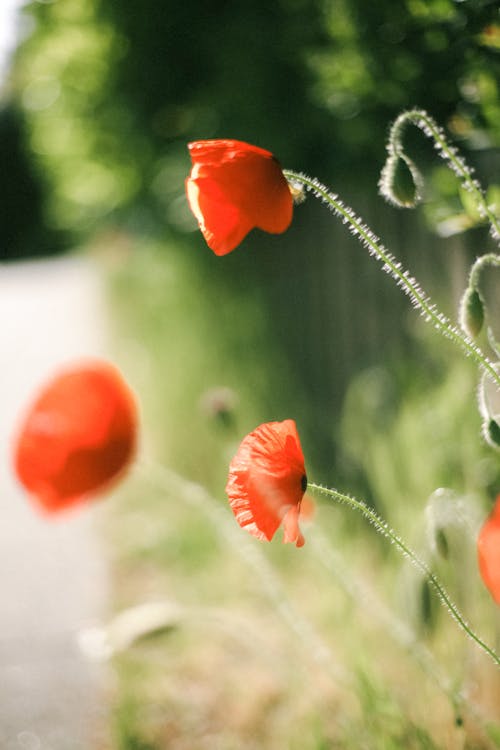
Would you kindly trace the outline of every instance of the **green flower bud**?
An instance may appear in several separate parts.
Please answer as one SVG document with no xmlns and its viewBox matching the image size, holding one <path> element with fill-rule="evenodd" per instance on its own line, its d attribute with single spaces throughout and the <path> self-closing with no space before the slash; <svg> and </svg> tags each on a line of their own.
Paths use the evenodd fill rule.
<svg viewBox="0 0 500 750">
<path fill-rule="evenodd" d="M 399 155 L 393 154 L 388 158 L 383 170 L 379 186 L 382 195 L 391 203 L 402 208 L 413 208 L 421 199 L 422 178 L 416 166 L 413 161 L 403 154 Z"/>
<path fill-rule="evenodd" d="M 491 418 L 485 422 L 483 426 L 483 431 L 486 441 L 490 445 L 495 448 L 500 448 L 500 426 L 495 419 Z"/>
<path fill-rule="evenodd" d="M 437 528 L 435 536 L 435 541 L 436 549 L 438 553 L 443 559 L 447 560 L 449 556 L 449 546 L 445 531 L 443 528 Z"/>
<path fill-rule="evenodd" d="M 459 309 L 459 322 L 462 329 L 468 335 L 473 338 L 477 337 L 481 331 L 484 323 L 484 302 L 478 290 L 474 288 L 468 287 L 465 292 L 462 298 Z"/>
</svg>

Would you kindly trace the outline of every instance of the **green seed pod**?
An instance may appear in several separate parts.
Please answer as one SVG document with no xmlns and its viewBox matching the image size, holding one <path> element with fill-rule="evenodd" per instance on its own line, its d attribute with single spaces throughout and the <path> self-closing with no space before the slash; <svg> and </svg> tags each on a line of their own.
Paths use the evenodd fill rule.
<svg viewBox="0 0 500 750">
<path fill-rule="evenodd" d="M 459 322 L 462 329 L 466 334 L 473 338 L 477 337 L 481 331 L 484 323 L 484 302 L 478 290 L 468 286 L 462 298 L 459 309 Z"/>
</svg>

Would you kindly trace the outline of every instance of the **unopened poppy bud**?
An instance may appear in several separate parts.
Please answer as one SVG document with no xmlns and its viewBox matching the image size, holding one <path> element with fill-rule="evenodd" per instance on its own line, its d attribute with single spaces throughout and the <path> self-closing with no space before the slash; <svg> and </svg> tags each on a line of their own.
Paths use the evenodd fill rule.
<svg viewBox="0 0 500 750">
<path fill-rule="evenodd" d="M 477 337 L 481 331 L 484 323 L 484 302 L 478 290 L 474 288 L 468 287 L 465 292 L 460 303 L 459 312 L 459 322 L 462 329 L 466 334 L 473 338 Z"/>
<path fill-rule="evenodd" d="M 236 393 L 231 389 L 227 387 L 215 387 L 205 392 L 201 398 L 200 405 L 204 413 L 210 418 L 227 427 L 233 423 L 235 415 L 235 409 L 238 401 Z"/>
<path fill-rule="evenodd" d="M 445 532 L 443 528 L 439 528 L 436 532 L 435 537 L 435 541 L 436 549 L 438 553 L 443 559 L 447 560 L 449 556 L 449 546 L 447 538 Z"/>
<path fill-rule="evenodd" d="M 482 426 L 482 433 L 485 440 L 490 446 L 496 449 L 500 448 L 500 389 L 497 384 L 493 379 L 489 372 L 484 372 L 478 390 L 478 406 L 483 419 Z M 496 362 L 492 366 L 496 373 L 500 373 L 500 363 Z"/>
<path fill-rule="evenodd" d="M 389 157 L 383 169 L 379 185 L 382 195 L 392 204 L 402 208 L 413 208 L 421 199 L 422 178 L 415 164 L 406 155 L 402 154 L 398 155 L 392 153 Z"/>
<path fill-rule="evenodd" d="M 426 508 L 426 528 L 429 547 L 434 555 L 444 560 L 448 560 L 452 555 L 454 550 L 460 547 L 463 541 L 464 528 L 470 527 L 473 522 L 475 512 L 472 498 L 457 496 L 452 490 L 444 488 L 438 488 L 429 498 Z"/>
<path fill-rule="evenodd" d="M 490 445 L 495 448 L 500 448 L 500 426 L 495 419 L 491 418 L 485 422 L 483 426 L 483 433 L 486 441 Z"/>
<path fill-rule="evenodd" d="M 425 578 L 421 581 L 419 601 L 419 608 L 420 622 L 426 629 L 431 630 L 436 624 L 436 619 L 437 611 L 435 599 L 432 595 L 431 589 L 428 580 Z"/>
</svg>

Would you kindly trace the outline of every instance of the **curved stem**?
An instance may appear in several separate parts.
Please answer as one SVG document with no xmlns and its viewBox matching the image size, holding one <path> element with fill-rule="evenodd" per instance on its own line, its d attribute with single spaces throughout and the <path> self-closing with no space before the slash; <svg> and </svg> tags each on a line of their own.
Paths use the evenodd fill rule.
<svg viewBox="0 0 500 750">
<path fill-rule="evenodd" d="M 410 298 L 415 306 L 421 311 L 427 321 L 432 323 L 439 332 L 460 346 L 488 375 L 500 387 L 500 374 L 496 372 L 493 364 L 472 340 L 457 328 L 438 310 L 436 306 L 423 291 L 417 282 L 387 250 L 372 230 L 356 215 L 352 209 L 344 204 L 337 195 L 331 192 L 317 180 L 300 173 L 296 173 L 290 170 L 284 170 L 285 177 L 293 183 L 299 183 L 321 200 L 347 225 L 351 232 L 383 265 L 383 269 L 392 276 Z"/>
<path fill-rule="evenodd" d="M 363 502 L 335 490 L 312 483 L 308 483 L 308 489 L 322 493 L 362 513 L 365 517 L 376 529 L 380 533 L 391 541 L 402 555 L 411 561 L 416 568 L 424 575 L 437 594 L 441 602 L 461 629 L 493 660 L 496 665 L 500 667 L 500 656 L 479 637 L 467 623 L 457 607 L 453 602 L 446 590 L 424 561 L 420 559 L 414 551 L 371 509 Z"/>
<path fill-rule="evenodd" d="M 469 276 L 469 287 L 476 289 L 479 283 L 479 279 L 483 269 L 484 268 L 489 265 L 497 267 L 500 267 L 500 256 L 494 253 L 488 253 L 476 259 L 471 268 Z"/>
<path fill-rule="evenodd" d="M 390 133 L 388 148 L 389 154 L 403 155 L 404 151 L 402 141 L 403 128 L 408 124 L 412 124 L 417 127 L 434 142 L 435 147 L 443 159 L 448 162 L 451 168 L 462 182 L 463 186 L 473 196 L 481 217 L 489 222 L 491 234 L 496 240 L 500 240 L 500 221 L 487 204 L 486 197 L 478 181 L 474 179 L 473 172 L 455 148 L 449 145 L 443 131 L 431 117 L 424 110 L 414 109 L 401 113 L 393 124 Z"/>
</svg>

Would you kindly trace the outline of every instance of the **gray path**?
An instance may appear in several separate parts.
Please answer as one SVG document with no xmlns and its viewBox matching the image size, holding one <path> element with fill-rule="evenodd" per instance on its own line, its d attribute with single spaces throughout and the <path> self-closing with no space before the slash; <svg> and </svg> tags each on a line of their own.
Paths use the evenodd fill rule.
<svg viewBox="0 0 500 750">
<path fill-rule="evenodd" d="M 80 629 L 94 625 L 104 616 L 107 596 L 107 571 L 94 529 L 97 509 L 86 507 L 49 521 L 37 514 L 12 476 L 9 451 L 10 437 L 20 409 L 29 401 L 35 387 L 61 364 L 75 357 L 102 353 L 104 349 L 101 291 L 97 274 L 88 260 L 77 259 L 0 266 L 0 746 L 1 750 L 97 750 L 106 747 L 105 685 L 103 667 L 87 660 L 78 650 L 77 637 Z"/>
</svg>

